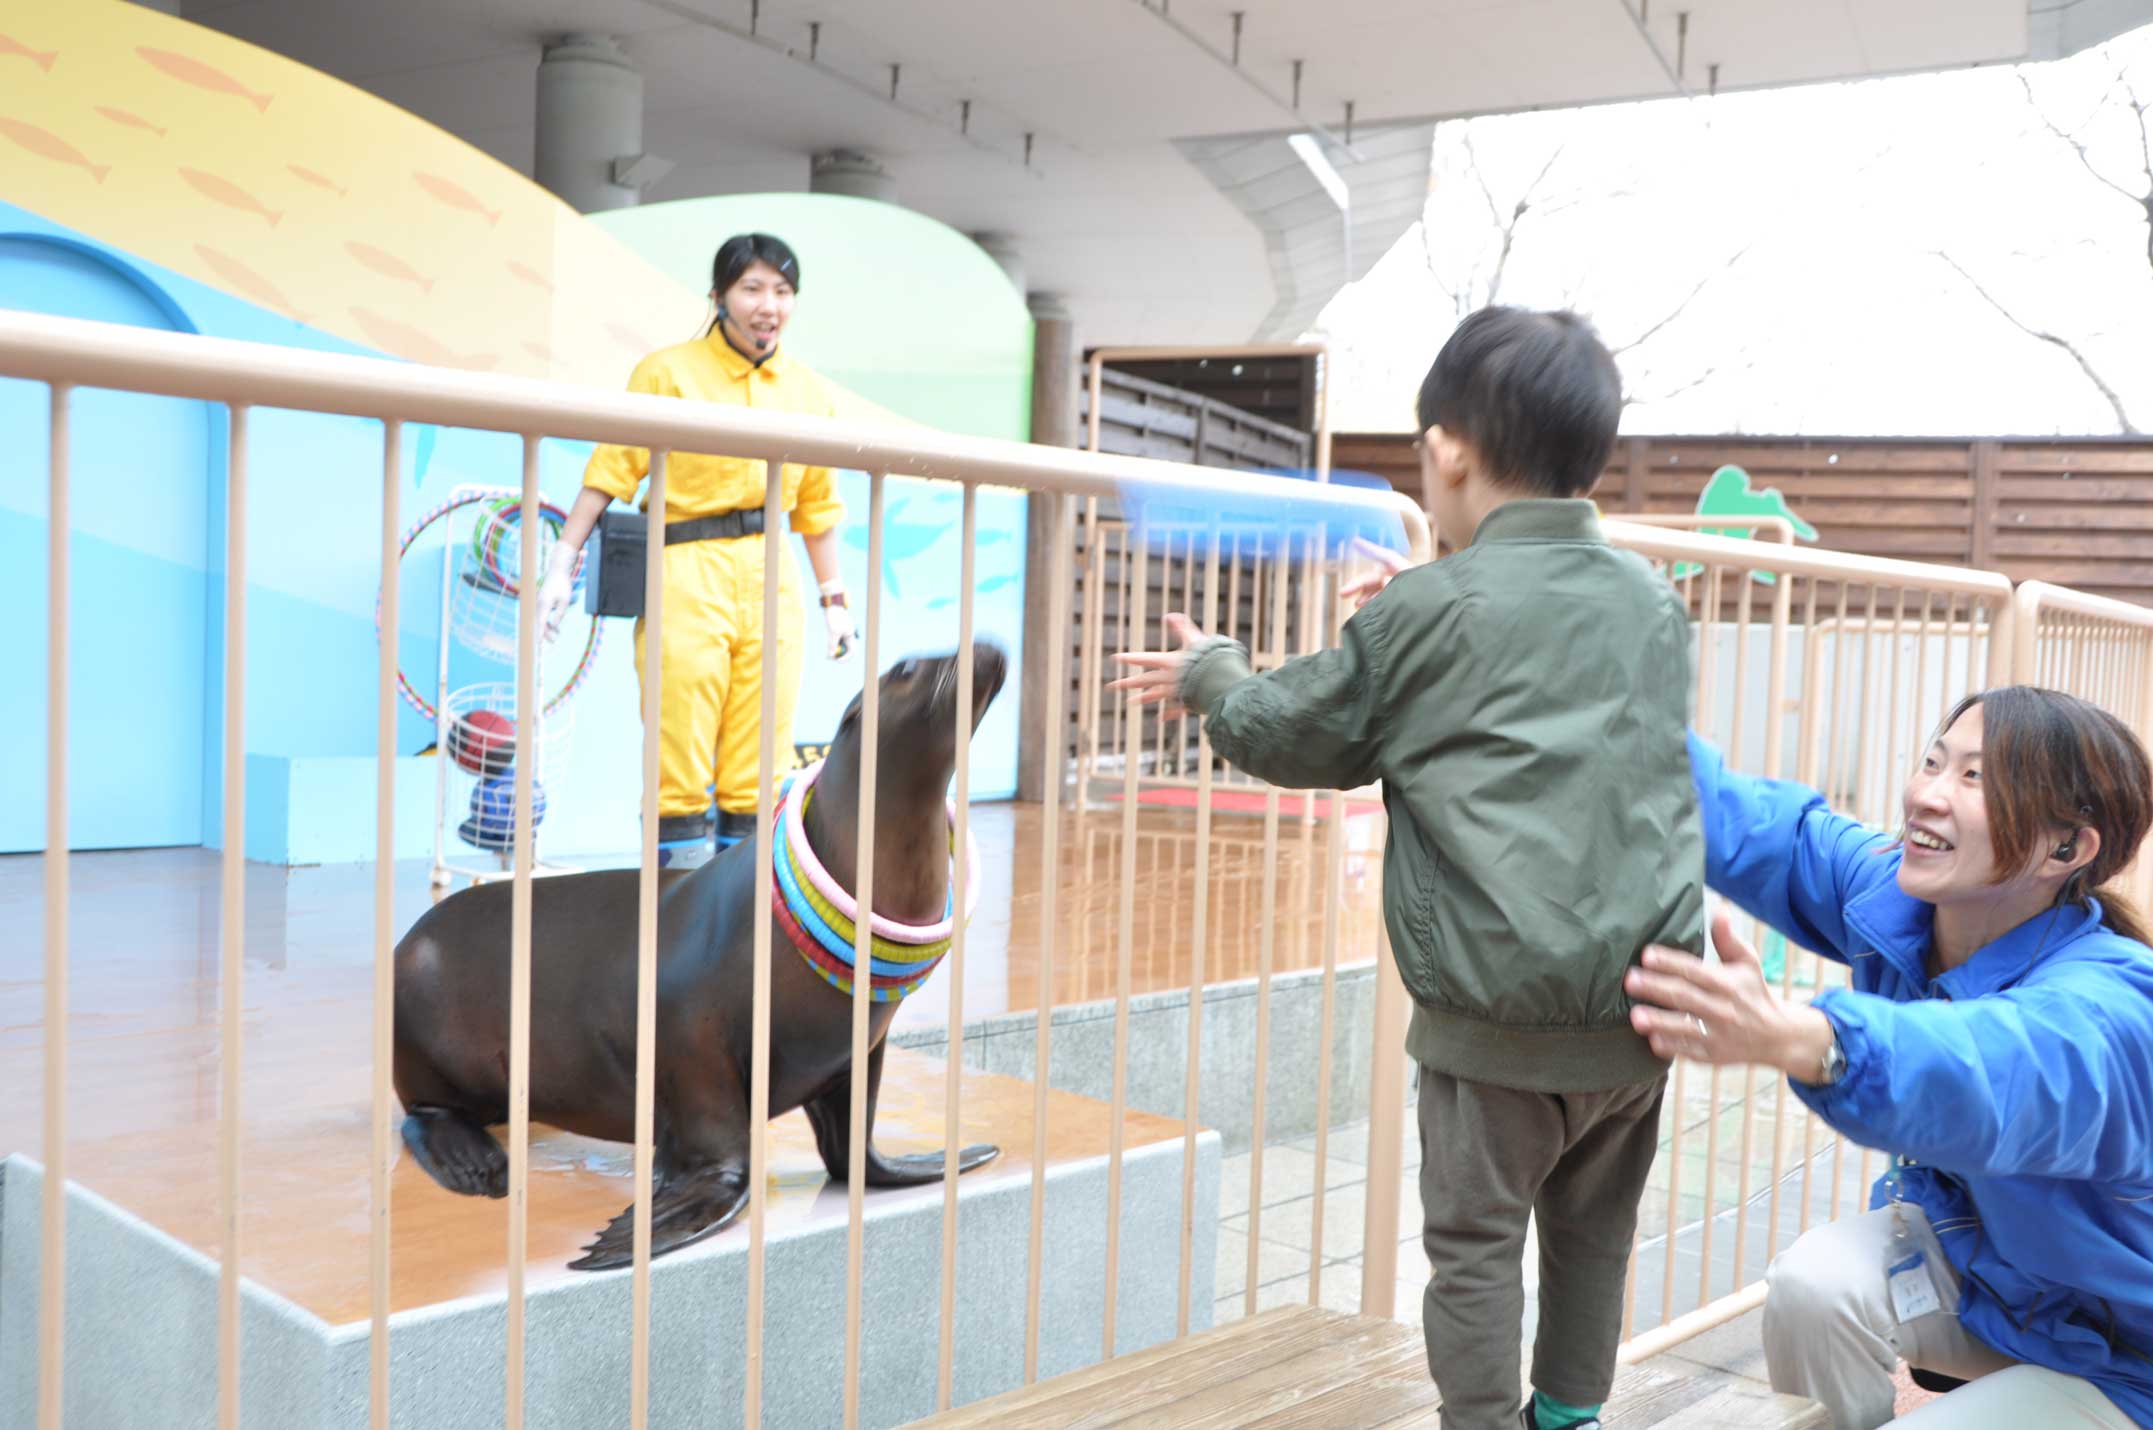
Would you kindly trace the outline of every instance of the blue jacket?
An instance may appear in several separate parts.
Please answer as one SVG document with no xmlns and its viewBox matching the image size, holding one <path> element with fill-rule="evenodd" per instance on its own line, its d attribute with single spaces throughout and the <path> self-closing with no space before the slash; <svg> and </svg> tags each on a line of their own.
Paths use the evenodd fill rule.
<svg viewBox="0 0 2153 1430">
<path fill-rule="evenodd" d="M 2153 1424 L 2153 951 L 2104 927 L 2100 909 L 2058 908 L 2014 929 L 1934 981 L 1925 973 L 1934 907 L 1904 894 L 1895 882 L 1901 858 L 1884 835 L 1831 811 L 1813 789 L 1732 773 L 1716 750 L 1692 734 L 1689 747 L 1707 841 L 1707 885 L 1804 947 L 1851 966 L 1851 988 L 1818 996 L 1846 1055 L 1845 1075 L 1832 1086 L 1791 1085 L 1803 1102 L 1850 1140 L 1907 1157 L 1905 1195 L 1924 1209 L 1962 1283 L 1961 1324 L 2005 1355 L 2090 1380 L 2139 1424 Z M 1871 1206 L 1889 1200 L 1880 1180 Z"/>
</svg>

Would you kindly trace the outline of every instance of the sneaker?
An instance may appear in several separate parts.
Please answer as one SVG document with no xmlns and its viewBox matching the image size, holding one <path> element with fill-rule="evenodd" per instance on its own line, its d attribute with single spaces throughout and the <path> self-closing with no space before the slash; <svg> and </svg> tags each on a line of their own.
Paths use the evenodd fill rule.
<svg viewBox="0 0 2153 1430">
<path fill-rule="evenodd" d="M 1540 1430 L 1532 1400 L 1528 1398 L 1520 1412 L 1520 1424 L 1523 1430 Z M 1601 1430 L 1601 1421 L 1596 1417 L 1588 1420 L 1573 1423 L 1569 1430 Z"/>
<path fill-rule="evenodd" d="M 715 831 L 716 848 L 721 851 L 745 840 L 753 840 L 756 834 L 757 816 L 754 812 L 721 812 L 716 816 Z"/>
</svg>

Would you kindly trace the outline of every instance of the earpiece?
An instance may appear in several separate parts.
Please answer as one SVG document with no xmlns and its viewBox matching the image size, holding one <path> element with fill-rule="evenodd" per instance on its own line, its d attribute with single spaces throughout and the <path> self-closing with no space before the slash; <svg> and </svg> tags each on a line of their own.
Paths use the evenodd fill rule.
<svg viewBox="0 0 2153 1430">
<path fill-rule="evenodd" d="M 2075 838 L 2062 843 L 2054 852 L 2052 857 L 2057 860 L 2067 861 L 2075 855 Z"/>
</svg>

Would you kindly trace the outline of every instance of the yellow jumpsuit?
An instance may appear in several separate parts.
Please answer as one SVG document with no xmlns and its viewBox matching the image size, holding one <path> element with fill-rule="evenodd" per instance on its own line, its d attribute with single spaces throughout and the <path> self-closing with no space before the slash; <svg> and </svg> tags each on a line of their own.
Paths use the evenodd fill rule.
<svg viewBox="0 0 2153 1430">
<path fill-rule="evenodd" d="M 712 782 L 721 811 L 744 814 L 756 810 L 764 652 L 762 648 L 765 536 L 664 545 L 663 661 L 660 702 L 660 817 L 698 815 L 708 809 Z M 757 367 L 716 334 L 649 354 L 634 368 L 629 391 L 819 415 L 833 413 L 827 390 L 810 368 L 779 350 Z M 667 464 L 667 522 L 762 506 L 765 492 L 764 463 L 752 459 L 673 452 Z M 781 773 L 794 764 L 792 732 L 801 660 L 801 618 L 795 562 L 781 562 L 774 767 Z M 844 513 L 828 468 L 787 465 L 781 476 L 781 500 L 793 531 L 810 536 L 830 530 Z M 633 500 L 649 471 L 646 448 L 599 445 L 586 465 L 584 483 L 624 502 Z M 636 651 L 639 677 L 644 659 L 643 623 L 637 620 Z"/>
</svg>

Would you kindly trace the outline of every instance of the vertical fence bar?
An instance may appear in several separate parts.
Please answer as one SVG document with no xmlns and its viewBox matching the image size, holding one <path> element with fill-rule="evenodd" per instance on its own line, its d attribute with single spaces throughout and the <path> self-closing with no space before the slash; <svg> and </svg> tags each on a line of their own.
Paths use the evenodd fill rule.
<svg viewBox="0 0 2153 1430">
<path fill-rule="evenodd" d="M 1325 1200 L 1333 1057 L 1335 1044 L 1336 976 L 1341 910 L 1345 898 L 1344 885 L 1346 830 L 1346 804 L 1342 792 L 1332 791 L 1328 797 L 1328 848 L 1323 890 L 1322 962 L 1315 1118 L 1316 1123 L 1311 1208 L 1311 1261 L 1308 1299 L 1311 1306 L 1321 1306 L 1321 1273 L 1323 1261 Z M 1340 645 L 1344 604 L 1333 597 L 1329 607 L 1328 635 L 1331 646 Z"/>
<path fill-rule="evenodd" d="M 1188 533 L 1184 577 L 1184 601 L 1181 609 L 1186 612 L 1196 609 L 1200 600 L 1205 600 L 1198 593 L 1198 533 L 1193 529 Z M 1176 770 L 1185 779 L 1189 774 L 1190 749 L 1189 740 L 1191 717 L 1185 710 L 1179 718 L 1175 747 L 1177 754 Z M 1207 564 L 1202 569 L 1208 572 L 1211 567 Z M 1203 628 L 1208 631 L 1210 627 L 1206 623 Z"/>
<path fill-rule="evenodd" d="M 1078 792 L 1081 801 L 1098 766 L 1101 747 L 1100 724 L 1103 717 L 1104 624 L 1103 619 L 1104 543 L 1101 535 L 1098 498 L 1088 497 L 1085 506 L 1084 530 L 1086 539 L 1085 636 L 1079 675 L 1080 724 L 1089 738 L 1079 755 Z M 1101 450 L 1104 357 L 1095 350 L 1088 363 L 1086 405 L 1087 429 L 1086 450 L 1096 453 Z"/>
<path fill-rule="evenodd" d="M 1776 779 L 1783 724 L 1785 637 L 1792 576 L 1782 571 L 1774 576 L 1767 656 L 1767 693 L 1764 718 L 1765 776 Z M 1741 1288 L 1751 1192 L 1755 1126 L 1757 1116 L 1755 1068 L 1746 1064 L 1736 1073 L 1740 1080 L 1741 1131 L 1738 1141 L 1740 1162 L 1735 1207 L 1732 1290 Z M 1746 573 L 1741 616 L 1741 645 L 1738 652 L 1738 670 L 1746 670 L 1748 635 L 1756 573 Z M 1737 675 L 1738 700 L 1747 680 Z"/>
<path fill-rule="evenodd" d="M 1077 706 L 1080 732 L 1077 787 L 1081 798 L 1097 768 L 1101 749 L 1100 723 L 1102 717 L 1099 669 L 1104 637 L 1104 559 L 1097 498 L 1086 498 L 1083 527 L 1085 546 L 1084 616 L 1079 661 Z"/>
<path fill-rule="evenodd" d="M 1189 991 L 1188 1046 L 1185 1079 L 1183 1156 L 1176 1336 L 1187 1336 L 1190 1324 L 1193 1275 L 1196 1167 L 1196 1150 L 1200 1110 L 1203 999 L 1209 939 L 1210 861 L 1213 805 L 1213 762 L 1206 722 L 1198 721 L 1194 894 Z M 1214 519 L 1209 531 L 1205 561 L 1201 629 L 1212 632 L 1217 613 L 1221 531 Z"/>
<path fill-rule="evenodd" d="M 1660 1326 L 1672 1319 L 1681 1211 L 1682 1160 L 1686 1135 L 1688 1062 L 1679 1058 L 1674 1062 L 1672 1081 L 1673 1128 L 1671 1136 Z M 1719 624 L 1722 604 L 1722 568 L 1717 563 L 1704 568 L 1699 611 L 1699 652 L 1695 710 L 1695 727 L 1711 739 L 1716 692 L 1717 642 L 1714 627 Z M 1709 1236 L 1710 1216 L 1707 1207 L 1705 1233 Z M 1739 760 L 1739 750 L 1731 750 L 1730 757 Z M 1700 1258 L 1709 1269 L 1709 1255 Z"/>
<path fill-rule="evenodd" d="M 1131 558 L 1131 544 L 1134 533 L 1125 521 L 1119 528 L 1122 542 L 1122 557 L 1119 572 L 1119 624 L 1117 650 L 1128 650 L 1150 645 L 1145 639 L 1147 620 L 1138 618 L 1134 608 L 1134 583 L 1141 578 L 1145 587 L 1146 608 L 1148 612 L 1148 547 L 1145 553 L 1143 571 L 1139 574 Z M 1117 708 L 1115 743 L 1123 763 L 1135 765 L 1145 711 L 1141 706 L 1125 704 Z M 1098 680 L 1103 686 L 1108 674 L 1102 650 Z"/>
<path fill-rule="evenodd" d="M 1839 713 L 1843 706 L 1847 683 L 1849 611 L 1852 584 L 1843 578 L 1839 581 L 1835 606 L 1831 700 L 1826 719 L 1828 723 L 1827 762 L 1824 778 L 1828 781 L 1836 780 L 1840 726 Z M 1807 1232 L 1813 1212 L 1814 1136 L 1819 1120 L 1805 1108 L 1802 1126 L 1802 1201 L 1797 1220 L 1797 1232 Z M 1830 1202 L 1833 1219 L 1838 1213 L 1843 1163 L 1843 1144 L 1835 1132 L 1832 1147 L 1832 1186 Z M 1825 975 L 1821 961 L 1812 960 L 1813 985 L 1820 985 Z M 1858 755 L 1851 745 L 1848 752 L 1859 767 Z M 1811 1002 L 1822 987 L 1812 986 Z"/>
<path fill-rule="evenodd" d="M 69 649 L 71 385 L 50 384 L 49 435 L 46 789 L 44 873 L 44 1097 L 42 1143 L 45 1166 L 40 1211 L 40 1259 L 38 1430 L 61 1430 L 64 1389 L 66 1130 L 66 1055 L 69 1017 L 68 968 L 70 862 L 68 804 Z"/>
<path fill-rule="evenodd" d="M 862 1334 L 864 1259 L 864 1171 L 867 1153 L 867 1076 L 870 1033 L 875 802 L 879 775 L 879 713 L 880 639 L 886 474 L 878 471 L 870 475 L 868 582 L 863 649 L 865 676 L 861 700 L 860 780 L 855 821 L 858 849 L 855 900 L 859 913 L 855 926 L 848 1112 L 847 1202 L 848 1212 L 843 1412 L 845 1430 L 858 1427 Z M 1056 680 L 1065 680 L 1066 624 L 1057 620 L 1048 627 L 1058 635 L 1051 666 Z M 1066 602 L 1067 561 L 1058 570 L 1055 600 Z M 1058 685 L 1053 692 L 1054 728 L 1059 728 L 1064 691 Z M 1054 785 L 1050 782 L 1048 799 L 1054 798 Z M 952 1043 L 953 1058 L 962 1044 Z"/>
<path fill-rule="evenodd" d="M 220 1216 L 222 1239 L 219 1287 L 219 1417 L 222 1430 L 238 1430 L 240 1397 L 241 1111 L 242 1008 L 244 953 L 245 582 L 248 406 L 230 404 L 227 464 L 224 654 L 223 827 L 220 892 L 221 985 Z"/>
<path fill-rule="evenodd" d="M 512 897 L 510 1032 L 508 1083 L 509 1166 L 507 1272 L 506 1428 L 517 1430 L 523 1425 L 526 1382 L 526 1324 L 525 1283 L 528 1219 L 529 1090 L 533 843 L 535 824 L 532 808 L 536 725 L 541 721 L 537 675 L 537 594 L 541 522 L 539 482 L 541 439 L 533 433 L 523 437 L 521 533 L 518 585 L 518 649 L 516 675 L 514 863 Z"/>
<path fill-rule="evenodd" d="M 1399 1212 L 1405 1104 L 1405 1033 L 1411 1004 L 1390 950 L 1387 919 L 1379 911 L 1374 921 L 1377 941 L 1371 1029 L 1368 1162 L 1363 1207 L 1361 1314 L 1391 1319 L 1396 1309 Z M 1414 508 L 1408 508 L 1406 533 L 1410 557 L 1417 562 L 1432 560 L 1436 552 L 1436 535 Z M 1379 818 L 1378 839 L 1386 833 Z"/>
<path fill-rule="evenodd" d="M 1265 1128 L 1267 1105 L 1272 980 L 1276 946 L 1276 903 L 1280 790 L 1266 781 L 1263 823 L 1263 868 L 1258 940 L 1257 1000 L 1250 1155 L 1250 1183 L 1245 1314 L 1253 1316 L 1257 1309 Z M 1278 533 L 1277 569 L 1272 580 L 1273 616 L 1271 629 L 1277 662 L 1282 665 L 1287 655 L 1286 632 L 1290 536 Z"/>
<path fill-rule="evenodd" d="M 397 1149 L 391 1088 L 394 1040 L 394 920 L 396 676 L 400 643 L 399 543 L 402 423 L 392 418 L 384 423 L 380 560 L 380 633 L 377 664 L 376 858 L 375 862 L 370 1179 L 370 1246 L 369 1419 L 372 1430 L 388 1430 L 391 1242 L 391 1176 Z"/>
<path fill-rule="evenodd" d="M 1867 601 L 1860 642 L 1861 668 L 1854 734 L 1857 751 L 1858 778 L 1854 812 L 1857 818 L 1867 822 L 1875 822 L 1874 806 L 1870 796 L 1872 785 L 1872 767 L 1875 762 L 1871 712 L 1875 657 L 1874 642 L 1877 625 L 1879 587 L 1872 581 L 1867 588 Z"/>
<path fill-rule="evenodd" d="M 1724 1069 L 1716 1063 L 1710 1067 L 1705 1165 L 1703 1187 L 1703 1215 L 1700 1238 L 1699 1306 L 1710 1302 L 1711 1252 L 1717 1218 L 1717 1191 Z M 1747 569 L 1735 569 L 1733 579 L 1740 583 L 1734 637 L 1732 697 L 1730 701 L 1728 747 L 1736 760 L 1741 760 L 1749 662 L 1748 639 L 1753 609 L 1755 574 Z M 1745 1132 L 1740 1144 L 1744 1158 L 1743 1180 L 1745 1184 L 1749 1143 L 1746 1131 L 1750 1109 L 1746 1090 L 1741 1106 Z M 1745 1209 L 1737 1204 L 1737 1230 L 1746 1225 Z"/>
<path fill-rule="evenodd" d="M 1901 773 L 1905 773 L 1926 748 L 1925 737 L 1927 725 L 1924 697 L 1927 681 L 1928 647 L 1932 629 L 1934 593 L 1923 591 L 1920 620 L 1916 635 L 1914 679 L 1910 685 L 1908 726 L 1911 744 L 1908 759 L 1902 762 Z"/>
<path fill-rule="evenodd" d="M 1027 1385 L 1038 1378 L 1046 1162 L 1048 1155 L 1048 1095 L 1050 1071 L 1052 1010 L 1055 1004 L 1055 974 L 1057 893 L 1060 879 L 1060 802 L 1067 766 L 1064 714 L 1067 689 L 1066 663 L 1067 641 L 1063 636 L 1049 654 L 1049 729 L 1055 731 L 1050 772 L 1043 791 L 1039 983 L 1036 1000 L 1033 1135 L 1028 1238 L 1024 1378 Z M 1056 517 L 1048 628 L 1053 631 L 1066 629 L 1071 548 L 1074 540 L 1075 498 L 1054 496 Z"/>
<path fill-rule="evenodd" d="M 650 1277 L 654 1174 L 654 1119 L 657 962 L 657 863 L 661 734 L 664 563 L 662 539 L 647 550 L 643 604 L 644 652 L 641 698 L 643 718 L 641 821 L 638 891 L 634 1178 L 631 1307 L 631 1430 L 646 1430 L 649 1409 Z M 666 510 L 669 452 L 656 449 L 650 453 L 646 510 L 661 524 Z"/>
<path fill-rule="evenodd" d="M 747 1281 L 745 1423 L 747 1430 L 759 1430 L 762 1420 L 770 1072 L 771 976 L 775 753 L 778 681 L 768 677 L 762 682 L 758 756 L 756 864 L 750 1113 L 749 1242 Z M 778 650 L 782 563 L 789 559 L 781 501 L 784 454 L 775 452 L 765 459 L 762 650 L 768 655 Z M 862 960 L 855 966 L 855 984 L 871 981 L 871 963 Z M 862 905 L 863 923 L 872 929 L 871 907 Z M 853 1179 L 863 1174 L 855 1163 Z"/>
<path fill-rule="evenodd" d="M 1125 1133 L 1136 866 L 1136 821 L 1139 797 L 1137 768 L 1132 745 L 1124 764 L 1114 1028 L 1114 1058 L 1110 1112 L 1106 1247 L 1104 1263 L 1104 1309 L 1101 1359 L 1114 1358 L 1120 1251 L 1120 1222 Z M 1126 529 L 1125 566 L 1132 563 L 1136 572 L 1130 630 L 1147 630 L 1145 605 L 1148 592 L 1148 533 L 1138 527 Z M 1142 711 L 1132 696 L 1125 696 L 1121 708 L 1124 726 L 1133 726 Z"/>
<path fill-rule="evenodd" d="M 1802 699 L 1795 717 L 1798 782 L 1815 786 L 1810 752 L 1815 748 L 1812 733 L 1820 693 L 1817 688 L 1819 665 L 1815 636 L 1818 580 L 1807 578 L 1801 628 L 1804 632 L 1804 674 Z M 1775 592 L 1774 632 L 1768 703 L 1776 713 L 1766 752 L 1766 777 L 1777 778 L 1782 773 L 1784 724 L 1789 713 L 1786 683 L 1790 626 Z M 1773 1139 L 1767 1218 L 1766 1263 L 1776 1255 L 1780 1244 L 1780 1204 L 1786 1174 L 1787 1113 L 1790 1101 L 1785 1089 L 1774 1084 Z M 1785 945 L 1779 990 L 1782 1000 L 1792 1003 L 1799 951 L 1790 939 Z M 1738 1249 L 1734 1281 L 1737 1287 L 1743 1286 L 1741 1253 Z M 1787 584 L 1786 605 L 1791 610 L 1792 576 L 1783 574 L 1781 580 Z"/>
<path fill-rule="evenodd" d="M 1364 1204 L 1363 1269 L 1360 1314 L 1389 1320 L 1395 1313 L 1403 1131 L 1405 1111 L 1405 1036 L 1411 1004 L 1391 953 L 1387 921 L 1379 916 L 1371 1044 L 1370 1136 Z"/>
<path fill-rule="evenodd" d="M 953 1391 L 953 1369 L 959 1160 L 962 1145 L 960 1120 L 963 1032 L 963 1000 L 969 882 L 968 839 L 971 740 L 975 674 L 973 647 L 977 487 L 967 481 L 962 489 L 960 580 L 955 749 L 955 808 L 951 943 L 949 951 L 949 1054 L 946 1071 L 945 1145 L 939 1352 L 937 1409 L 949 1410 Z"/>
</svg>

